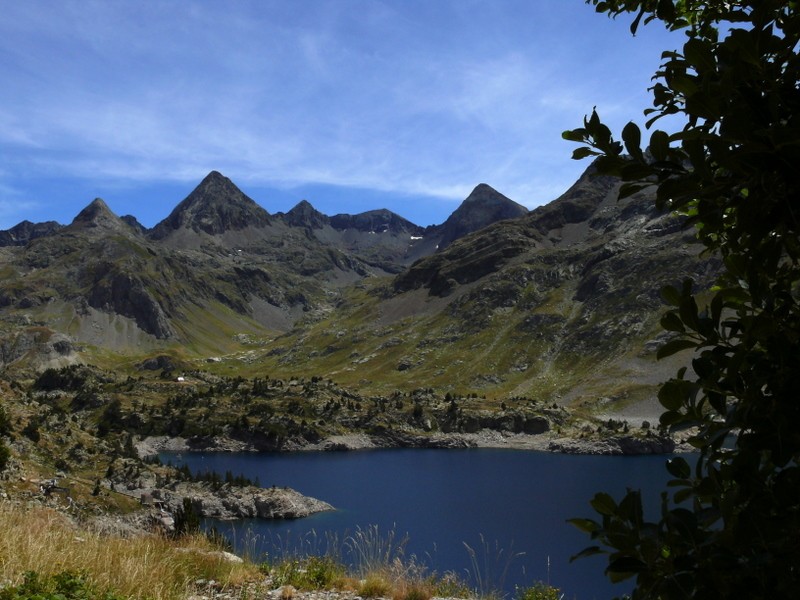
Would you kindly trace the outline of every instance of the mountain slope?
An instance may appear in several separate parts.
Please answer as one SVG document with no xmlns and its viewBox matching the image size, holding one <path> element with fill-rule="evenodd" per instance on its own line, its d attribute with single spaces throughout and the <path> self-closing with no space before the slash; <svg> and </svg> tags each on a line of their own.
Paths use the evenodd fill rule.
<svg viewBox="0 0 800 600">
<path fill-rule="evenodd" d="M 0 353 L 3 365 L 36 363 L 29 358 L 36 347 L 56 361 L 99 360 L 131 362 L 127 357 L 172 352 L 210 368 L 227 375 L 271 373 L 290 378 L 296 373 L 334 378 L 345 384 L 382 394 L 428 386 L 466 394 L 525 395 L 549 402 L 652 401 L 654 385 L 675 365 L 653 360 L 660 339 L 660 286 L 692 276 L 700 287 L 709 285 L 719 265 L 698 259 L 699 247 L 673 216 L 657 214 L 647 191 L 618 202 L 616 181 L 592 176 L 591 169 L 556 201 L 529 212 L 481 184 L 444 225 L 423 229 L 388 211 L 326 217 L 305 200 L 286 214 L 269 215 L 219 173 L 211 173 L 160 225 L 147 232 L 133 219 L 116 217 L 101 200 L 93 201 L 66 227 L 52 228 L 24 244 L 1 247 L 3 277 L 0 281 L 0 327 L 11 341 Z M 446 231 L 457 232 L 450 243 L 437 250 Z"/>
<path fill-rule="evenodd" d="M 329 375 L 346 384 L 373 387 L 384 392 L 423 385 L 465 394 L 475 390 L 512 396 L 524 395 L 547 402 L 627 405 L 654 399 L 655 385 L 667 377 L 684 357 L 657 363 L 654 354 L 663 337 L 658 323 L 663 306 L 658 289 L 692 275 L 699 287 L 710 285 L 719 266 L 715 261 L 698 259 L 700 247 L 674 216 L 655 213 L 652 197 L 646 193 L 617 202 L 617 183 L 607 178 L 595 178 L 588 173 L 558 200 L 521 218 L 496 223 L 454 242 L 444 250 L 419 261 L 387 283 L 352 291 L 340 309 L 321 322 L 296 330 L 267 344 L 259 365 L 279 374 L 302 368 L 308 373 Z"/>
</svg>

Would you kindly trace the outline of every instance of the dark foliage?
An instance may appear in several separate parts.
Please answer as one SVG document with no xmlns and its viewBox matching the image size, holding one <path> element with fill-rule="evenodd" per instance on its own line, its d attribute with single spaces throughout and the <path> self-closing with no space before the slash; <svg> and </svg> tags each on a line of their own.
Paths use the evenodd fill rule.
<svg viewBox="0 0 800 600">
<path fill-rule="evenodd" d="M 671 134 L 656 129 L 644 143 L 641 130 L 631 122 L 622 130 L 622 142 L 616 141 L 595 112 L 581 128 L 564 134 L 565 138 L 587 144 L 574 152 L 575 159 L 595 155 L 598 171 L 622 178 L 621 198 L 656 185 L 658 207 L 684 214 L 707 250 L 721 256 L 725 269 L 707 306 L 696 297 L 692 282 L 661 291 L 670 308 L 661 324 L 677 336 L 659 350 L 660 357 L 691 349 L 693 374 L 684 369 L 662 387 L 658 397 L 665 410 L 660 424 L 676 429 L 694 428 L 691 441 L 701 455 L 694 468 L 681 457 L 668 462 L 673 494 L 664 493 L 660 521 L 646 521 L 638 491 L 631 491 L 619 502 L 602 492 L 591 501 L 601 520 L 579 519 L 572 521 L 599 542 L 581 554 L 606 553 L 609 558 L 607 573 L 614 580 L 637 578 L 633 598 L 795 598 L 800 585 L 800 317 L 800 225 L 796 204 L 800 194 L 800 13 L 797 1 L 755 0 L 701 2 L 697 0 L 589 0 L 600 11 L 613 16 L 634 12 L 633 33 L 641 24 L 659 20 L 672 30 L 683 29 L 688 36 L 681 50 L 664 52 L 652 89 L 655 108 L 647 109 L 648 127 L 667 114 L 686 118 L 683 130 Z"/>
</svg>

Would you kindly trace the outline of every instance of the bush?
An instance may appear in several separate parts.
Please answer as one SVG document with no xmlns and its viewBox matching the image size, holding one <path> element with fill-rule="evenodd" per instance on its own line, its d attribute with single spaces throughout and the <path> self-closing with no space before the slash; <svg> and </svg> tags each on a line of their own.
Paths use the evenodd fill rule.
<svg viewBox="0 0 800 600">
<path fill-rule="evenodd" d="M 174 534 L 176 537 L 184 535 L 189 535 L 197 533 L 200 529 L 200 517 L 195 510 L 190 498 L 183 498 L 182 506 L 176 510 L 174 517 Z"/>
<path fill-rule="evenodd" d="M 369 574 L 362 582 L 359 586 L 358 593 L 361 596 L 365 598 L 379 598 L 386 597 L 390 592 L 392 588 L 392 584 L 379 574 Z"/>
<path fill-rule="evenodd" d="M 70 391 L 77 391 L 82 389 L 89 379 L 91 371 L 85 367 L 78 365 L 72 365 L 58 369 L 49 368 L 42 372 L 34 382 L 34 389 L 45 391 L 61 390 Z"/>
<path fill-rule="evenodd" d="M 300 589 L 314 590 L 331 588 L 337 583 L 343 580 L 345 576 L 345 571 L 343 566 L 332 558 L 327 556 L 310 556 L 301 560 L 297 559 L 290 559 L 283 562 L 272 569 L 273 582 L 277 585 L 290 585 Z"/>
<path fill-rule="evenodd" d="M 402 586 L 397 590 L 393 596 L 393 600 L 430 600 L 432 597 L 432 593 L 429 587 L 417 582 L 415 582 L 406 586 Z"/>
<path fill-rule="evenodd" d="M 23 435 L 24 435 L 34 443 L 39 443 L 41 436 L 39 430 L 39 422 L 35 419 L 31 419 L 22 431 Z"/>
<path fill-rule="evenodd" d="M 29 571 L 25 573 L 23 583 L 17 586 L 6 587 L 0 590 L 0 600 L 21 600 L 25 599 L 48 600 L 123 600 L 121 595 L 106 593 L 100 593 L 95 590 L 87 583 L 83 574 L 67 571 L 45 577 L 41 577 L 38 573 Z"/>
<path fill-rule="evenodd" d="M 11 424 L 10 419 L 7 414 L 4 408 L 0 405 L 0 437 L 9 435 L 11 432 Z"/>
<path fill-rule="evenodd" d="M 558 589 L 541 582 L 538 582 L 532 586 L 524 588 L 516 588 L 514 596 L 515 600 L 560 600 L 563 596 L 560 594 Z"/>
<path fill-rule="evenodd" d="M 10 451 L 4 443 L 0 442 L 0 472 L 4 471 L 7 466 L 10 459 Z"/>
</svg>

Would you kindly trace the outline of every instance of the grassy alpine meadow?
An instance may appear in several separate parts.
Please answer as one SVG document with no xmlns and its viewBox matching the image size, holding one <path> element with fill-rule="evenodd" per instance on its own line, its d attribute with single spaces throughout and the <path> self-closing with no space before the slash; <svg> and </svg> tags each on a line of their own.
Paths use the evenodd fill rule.
<svg viewBox="0 0 800 600">
<path fill-rule="evenodd" d="M 162 535 L 148 534 L 127 538 L 95 534 L 77 527 L 60 512 L 44 507 L 25 507 L 3 502 L 0 506 L 0 579 L 7 591 L 36 579 L 40 588 L 53 587 L 50 592 L 79 583 L 86 590 L 101 597 L 106 594 L 127 598 L 146 598 L 154 600 L 174 600 L 186 597 L 198 580 L 214 580 L 224 587 L 239 587 L 246 583 L 264 580 L 258 568 L 250 562 L 231 563 L 201 534 L 186 536 L 174 540 Z M 38 593 L 48 592 L 39 588 Z"/>
</svg>

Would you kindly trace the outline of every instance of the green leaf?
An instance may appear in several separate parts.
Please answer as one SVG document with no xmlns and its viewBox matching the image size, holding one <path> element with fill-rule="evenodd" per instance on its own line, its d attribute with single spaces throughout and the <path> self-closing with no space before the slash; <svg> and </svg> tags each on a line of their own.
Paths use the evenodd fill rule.
<svg viewBox="0 0 800 600">
<path fill-rule="evenodd" d="M 674 501 L 676 504 L 680 504 L 689 499 L 694 495 L 694 490 L 690 488 L 686 488 L 679 490 L 675 493 L 674 497 Z"/>
<path fill-rule="evenodd" d="M 623 199 L 628 197 L 642 190 L 647 188 L 652 187 L 652 184 L 646 183 L 630 182 L 622 185 L 620 188 L 618 195 L 618 199 Z"/>
<path fill-rule="evenodd" d="M 615 514 L 618 508 L 616 503 L 610 495 L 603 492 L 601 492 L 596 494 L 590 503 L 591 505 L 600 515 L 611 516 Z"/>
<path fill-rule="evenodd" d="M 633 182 L 642 183 L 646 180 L 651 179 L 655 174 L 653 168 L 649 165 L 633 160 L 626 160 L 621 167 L 620 172 L 624 180 Z"/>
<path fill-rule="evenodd" d="M 579 143 L 583 143 L 586 141 L 586 137 L 587 131 L 583 128 L 577 128 L 579 129 L 569 130 L 563 131 L 561 135 L 564 140 L 577 142 Z"/>
<path fill-rule="evenodd" d="M 570 562 L 583 558 L 594 555 L 604 553 L 599 546 L 591 546 L 586 548 L 577 554 L 570 557 Z"/>
<path fill-rule="evenodd" d="M 698 90 L 698 86 L 694 76 L 683 74 L 679 74 L 675 73 L 668 80 L 669 87 L 674 91 L 688 97 L 694 95 Z"/>
<path fill-rule="evenodd" d="M 679 307 L 681 303 L 681 294 L 675 287 L 671 286 L 665 286 L 660 289 L 660 294 L 664 301 L 673 306 Z"/>
<path fill-rule="evenodd" d="M 678 316 L 673 310 L 662 315 L 660 322 L 662 328 L 668 331 L 678 332 L 682 333 L 685 332 L 685 328 L 682 322 Z"/>
<path fill-rule="evenodd" d="M 609 574 L 613 574 L 626 575 L 617 581 L 620 581 L 629 577 L 642 570 L 646 565 L 640 560 L 634 557 L 626 556 L 622 556 L 611 561 L 605 572 Z"/>
<path fill-rule="evenodd" d="M 672 0 L 659 0 L 658 4 L 656 8 L 656 14 L 659 19 L 666 22 L 671 22 L 675 17 L 675 8 L 673 4 Z"/>
<path fill-rule="evenodd" d="M 717 66 L 713 51 L 712 46 L 708 41 L 697 38 L 690 38 L 684 46 L 684 55 L 686 59 L 695 69 L 699 74 L 715 70 Z"/>
<path fill-rule="evenodd" d="M 683 297 L 679 307 L 680 317 L 684 324 L 696 331 L 698 328 L 698 307 L 694 297 Z"/>
<path fill-rule="evenodd" d="M 651 134 L 649 149 L 654 158 L 658 161 L 666 161 L 669 149 L 669 137 L 667 133 L 661 130 L 656 130 Z"/>
<path fill-rule="evenodd" d="M 591 519 L 581 518 L 573 518 L 566 521 L 580 530 L 587 533 L 593 533 L 600 529 L 600 525 L 595 521 Z"/>
<path fill-rule="evenodd" d="M 640 491 L 630 490 L 621 501 L 619 505 L 618 515 L 619 517 L 637 525 L 637 527 L 642 523 L 643 513 L 641 497 Z"/>
<path fill-rule="evenodd" d="M 573 150 L 572 157 L 573 160 L 580 160 L 589 156 L 597 156 L 599 153 L 595 151 L 588 147 L 581 147 Z"/>
<path fill-rule="evenodd" d="M 662 385 L 658 393 L 658 400 L 663 407 L 670 411 L 675 411 L 682 407 L 687 397 L 685 386 L 682 382 L 674 381 L 669 381 Z"/>
<path fill-rule="evenodd" d="M 622 137 L 627 153 L 633 157 L 641 160 L 642 156 L 641 145 L 641 132 L 638 126 L 632 122 L 628 122 L 622 130 Z"/>
<path fill-rule="evenodd" d="M 675 339 L 666 343 L 659 348 L 657 352 L 657 359 L 665 358 L 684 350 L 697 347 L 697 343 L 691 340 L 679 339 Z"/>
<path fill-rule="evenodd" d="M 681 479 L 687 479 L 691 473 L 691 469 L 687 461 L 681 457 L 675 457 L 668 460 L 666 464 L 666 467 L 669 473 L 675 477 Z"/>
</svg>

